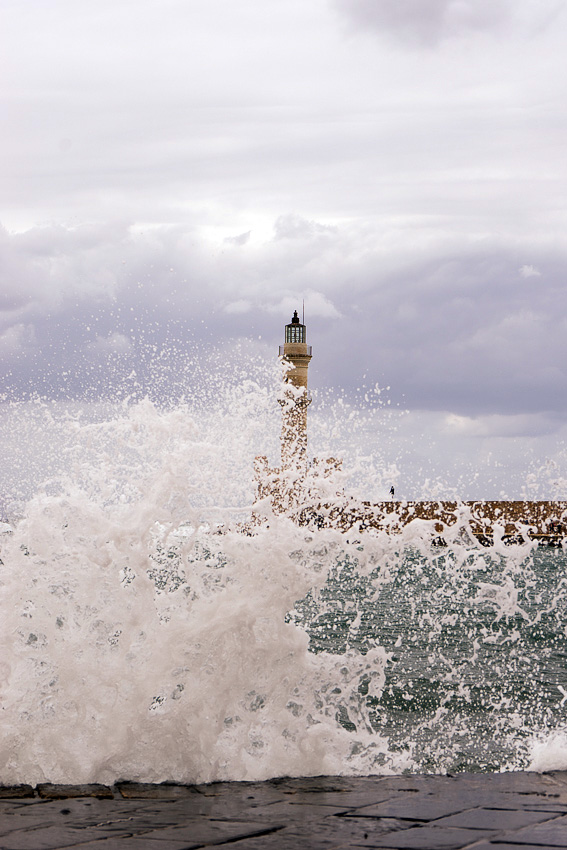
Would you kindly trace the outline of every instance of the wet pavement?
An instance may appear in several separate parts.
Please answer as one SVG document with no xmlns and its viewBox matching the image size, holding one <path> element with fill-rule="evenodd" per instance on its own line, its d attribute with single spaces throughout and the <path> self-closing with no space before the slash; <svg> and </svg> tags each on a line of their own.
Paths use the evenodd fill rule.
<svg viewBox="0 0 567 850">
<path fill-rule="evenodd" d="M 173 850 L 230 846 L 231 850 L 364 848 L 440 850 L 471 848 L 478 850 L 524 850 L 567 847 L 567 772 L 540 774 L 522 772 L 484 775 L 375 777 L 350 778 L 326 777 L 272 780 L 260 783 L 222 783 L 200 786 L 119 783 L 114 786 L 0 786 L 0 850 L 51 850 L 74 847 L 95 850 Z"/>
</svg>

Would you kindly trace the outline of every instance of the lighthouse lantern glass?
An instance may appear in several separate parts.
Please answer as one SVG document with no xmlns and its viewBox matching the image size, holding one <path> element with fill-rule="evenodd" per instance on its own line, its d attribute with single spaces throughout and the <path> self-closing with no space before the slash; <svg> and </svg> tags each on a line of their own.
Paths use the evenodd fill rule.
<svg viewBox="0 0 567 850">
<path fill-rule="evenodd" d="M 285 327 L 285 343 L 306 343 L 306 326 L 299 322 L 296 311 L 291 323 L 287 324 Z"/>
</svg>

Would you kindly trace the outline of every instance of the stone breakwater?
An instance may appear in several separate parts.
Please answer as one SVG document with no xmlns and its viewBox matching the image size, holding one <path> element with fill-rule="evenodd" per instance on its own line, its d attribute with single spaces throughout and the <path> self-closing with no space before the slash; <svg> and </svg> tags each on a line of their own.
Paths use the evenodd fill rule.
<svg viewBox="0 0 567 850">
<path fill-rule="evenodd" d="M 371 529 L 383 530 L 398 535 L 409 523 L 417 520 L 428 524 L 430 532 L 434 535 L 450 535 L 465 529 L 482 542 L 491 542 L 497 535 L 508 541 L 529 539 L 552 545 L 560 544 L 567 535 L 567 501 L 561 501 L 393 501 L 385 501 L 377 503 L 344 500 L 339 504 L 304 508 L 299 514 L 299 521 L 306 523 L 313 522 L 321 527 L 330 526 L 361 532 Z"/>
<path fill-rule="evenodd" d="M 126 782 L 110 786 L 25 785 L 0 787 L 0 849 L 25 850 L 68 848 L 119 850 L 183 850 L 230 845 L 233 850 L 284 850 L 288 848 L 379 848 L 397 850 L 404 848 L 444 848 L 486 850 L 567 848 L 567 771 L 544 773 L 459 774 L 455 776 L 331 777 L 280 779 L 258 783 L 218 783 L 204 786 L 154 785 Z"/>
</svg>

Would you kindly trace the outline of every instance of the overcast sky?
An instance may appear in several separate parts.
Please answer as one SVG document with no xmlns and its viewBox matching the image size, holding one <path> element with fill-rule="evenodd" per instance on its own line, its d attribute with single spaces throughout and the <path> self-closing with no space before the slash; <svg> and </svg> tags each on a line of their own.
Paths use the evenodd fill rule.
<svg viewBox="0 0 567 850">
<path fill-rule="evenodd" d="M 362 384 L 388 386 L 392 404 L 409 411 L 403 427 L 413 438 L 427 430 L 439 437 L 438 455 L 484 457 L 493 440 L 522 455 L 528 443 L 536 461 L 562 452 L 567 426 L 567 216 L 566 212 L 567 12 L 565 0 L 206 0 L 4 0 L 0 36 L 1 129 L 0 350 L 8 389 L 37 389 L 53 395 L 102 392 L 117 361 L 129 369 L 144 345 L 225 346 L 238 337 L 252 341 L 254 351 L 271 358 L 282 340 L 283 326 L 303 300 L 314 357 L 309 375 L 313 387 L 340 386 L 349 394 Z"/>
</svg>

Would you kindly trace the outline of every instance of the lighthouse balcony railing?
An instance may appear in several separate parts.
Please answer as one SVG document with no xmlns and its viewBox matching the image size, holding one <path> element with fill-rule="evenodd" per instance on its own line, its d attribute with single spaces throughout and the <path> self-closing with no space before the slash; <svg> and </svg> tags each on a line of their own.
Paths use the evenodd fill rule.
<svg viewBox="0 0 567 850">
<path fill-rule="evenodd" d="M 284 357 L 285 353 L 285 345 L 280 345 L 279 348 L 279 355 Z M 306 347 L 306 355 L 308 356 L 312 356 L 312 346 L 308 345 Z"/>
</svg>

